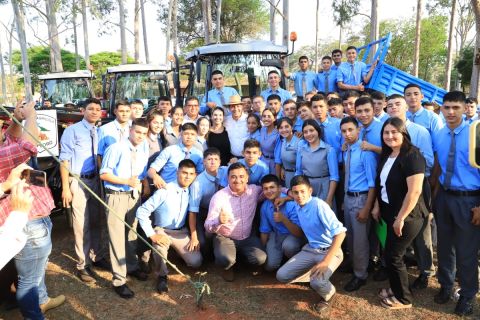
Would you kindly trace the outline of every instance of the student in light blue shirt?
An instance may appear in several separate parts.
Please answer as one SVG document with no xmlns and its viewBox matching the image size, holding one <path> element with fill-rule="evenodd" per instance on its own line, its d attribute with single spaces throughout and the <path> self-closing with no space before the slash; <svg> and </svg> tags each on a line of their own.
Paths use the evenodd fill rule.
<svg viewBox="0 0 480 320">
<path fill-rule="evenodd" d="M 137 210 L 136 215 L 142 228 L 145 232 L 146 236 L 150 238 L 154 247 L 160 252 L 161 256 L 154 254 L 155 264 L 155 269 L 157 277 L 157 292 L 162 293 L 168 291 L 168 285 L 167 281 L 168 269 L 163 257 L 167 257 L 169 248 L 172 247 L 188 265 L 193 268 L 198 268 L 202 263 L 202 256 L 198 247 L 198 241 L 194 241 L 196 229 L 196 213 L 189 213 L 189 217 L 190 233 L 185 225 L 189 198 L 189 187 L 196 177 L 196 165 L 191 159 L 185 159 L 179 162 L 177 173 L 177 180 L 169 183 L 163 188 L 158 190 Z"/>
<path fill-rule="evenodd" d="M 373 106 L 375 118 L 377 118 L 382 124 L 389 118 L 389 114 L 385 112 L 386 104 L 386 97 L 384 93 L 378 91 L 374 91 L 373 93 L 372 91 L 371 97 L 373 102 Z"/>
<path fill-rule="evenodd" d="M 104 181 L 106 198 L 106 202 L 111 210 L 107 210 L 107 225 L 109 237 L 111 263 L 113 274 L 113 284 L 115 292 L 121 297 L 126 299 L 131 298 L 135 295 L 126 284 L 127 272 L 143 282 L 147 279 L 147 275 L 139 270 L 137 255 L 136 235 L 135 230 L 137 223 L 135 213 L 141 201 L 140 192 L 144 197 L 149 195 L 149 184 L 146 178 L 146 171 L 149 153 L 148 149 L 142 149 L 141 145 L 145 143 L 148 132 L 148 122 L 141 118 L 133 121 L 128 140 L 114 143 L 105 151 L 100 172 L 100 179 Z M 126 230 L 124 222 L 133 228 Z"/>
<path fill-rule="evenodd" d="M 186 159 L 191 159 L 195 164 L 197 168 L 197 173 L 203 172 L 202 152 L 194 146 L 197 140 L 197 128 L 195 124 L 191 123 L 184 123 L 181 128 L 181 134 L 182 142 L 165 148 L 151 164 L 148 170 L 148 176 L 153 179 L 154 186 L 158 188 L 163 188 L 165 184 L 174 181 L 176 178 L 176 171 L 181 160 Z"/>
<path fill-rule="evenodd" d="M 329 307 L 328 302 L 334 295 L 336 291 L 334 286 L 329 280 L 333 273 L 338 267 L 343 260 L 343 254 L 340 246 L 345 238 L 346 229 L 338 220 L 335 214 L 331 209 L 328 204 L 312 195 L 313 190 L 308 178 L 304 176 L 297 176 L 292 179 L 291 186 L 292 184 L 291 192 L 296 203 L 297 215 L 302 229 L 308 241 L 301 251 L 285 263 L 277 272 L 277 280 L 284 283 L 291 283 L 295 281 L 302 282 L 310 281 L 311 287 L 320 295 L 321 300 L 312 307 L 319 312 L 324 311 Z M 309 277 L 299 277 L 309 272 Z"/>
<path fill-rule="evenodd" d="M 265 268 L 268 271 L 273 271 L 279 268 L 284 256 L 290 258 L 299 252 L 303 243 L 303 233 L 300 228 L 295 206 L 295 203 L 291 201 L 285 202 L 282 206 L 274 207 L 274 200 L 278 198 L 284 198 L 288 196 L 281 193 L 280 179 L 272 173 L 262 178 L 261 182 L 263 193 L 266 199 L 263 203 L 260 210 L 260 237 L 262 244 L 266 247 L 267 257 Z"/>
<path fill-rule="evenodd" d="M 422 101 L 424 98 L 424 96 L 419 85 L 411 83 L 404 88 L 404 96 L 409 109 L 407 113 L 407 118 L 414 123 L 418 124 L 426 128 L 429 132 L 432 137 L 436 132 L 444 126 L 442 121 L 438 115 L 433 112 L 426 110 L 422 105 Z"/>
<path fill-rule="evenodd" d="M 219 70 L 213 70 L 211 77 L 211 81 L 214 88 L 208 91 L 208 92 L 203 98 L 200 105 L 200 113 L 203 115 L 207 114 L 208 110 L 212 110 L 216 107 L 221 107 L 225 109 L 226 115 L 230 115 L 230 111 L 224 106 L 230 101 L 230 97 L 235 95 L 239 95 L 237 91 L 233 88 L 225 86 L 224 77 L 223 73 Z"/>
<path fill-rule="evenodd" d="M 344 288 L 347 292 L 355 291 L 365 284 L 368 276 L 369 253 L 370 251 L 369 238 L 370 215 L 375 199 L 375 183 L 377 164 L 377 160 L 375 154 L 371 151 L 362 150 L 359 135 L 360 132 L 357 120 L 353 117 L 347 117 L 341 120 L 341 131 L 346 144 L 346 149 L 343 153 L 343 162 L 345 167 L 344 198 L 344 219 L 347 230 L 347 243 L 349 250 L 353 268 L 353 276 Z"/>
<path fill-rule="evenodd" d="M 300 56 L 298 62 L 300 70 L 296 72 L 290 73 L 287 70 L 283 69 L 282 70 L 286 78 L 288 78 L 294 81 L 295 92 L 299 101 L 303 100 L 307 93 L 315 89 L 316 73 L 309 70 L 310 67 L 309 62 L 309 58 L 306 56 Z"/>
<path fill-rule="evenodd" d="M 460 297 L 455 308 L 455 313 L 460 316 L 472 314 L 474 301 L 479 289 L 478 274 L 478 251 L 480 247 L 480 211 L 478 207 L 480 203 L 480 171 L 469 164 L 469 126 L 462 118 L 465 108 L 465 93 L 458 91 L 453 91 L 445 94 L 441 108 L 446 120 L 446 126 L 439 130 L 433 136 L 434 149 L 438 167 L 440 171 L 438 192 L 435 199 L 437 230 L 439 235 L 437 248 L 438 258 L 438 268 L 437 275 L 441 287 L 440 291 L 434 298 L 435 302 L 441 304 L 448 302 L 455 284 L 454 280 L 457 275 L 460 288 Z"/>
<path fill-rule="evenodd" d="M 102 157 L 106 149 L 115 142 L 124 141 L 128 140 L 129 134 L 129 122 L 131 115 L 131 108 L 127 100 L 120 100 L 115 104 L 114 113 L 116 117 L 115 120 L 100 127 L 98 134 L 98 156 Z"/>
<path fill-rule="evenodd" d="M 292 127 L 294 132 L 301 132 L 302 130 L 303 121 L 298 115 L 296 102 L 292 99 L 289 99 L 284 102 L 283 107 L 283 116 L 289 118 L 292 122 Z M 277 115 L 277 120 L 279 120 L 284 117 L 278 117 Z"/>
<path fill-rule="evenodd" d="M 464 120 L 468 123 L 466 124 L 470 124 L 475 121 L 478 120 L 477 105 L 477 100 L 474 98 L 467 98 L 466 103 L 466 111 L 465 109 Z"/>
<path fill-rule="evenodd" d="M 244 158 L 240 159 L 238 162 L 244 165 L 248 169 L 249 177 L 248 184 L 252 184 L 259 185 L 261 180 L 265 175 L 269 174 L 269 167 L 264 161 L 260 160 L 261 152 L 261 147 L 259 141 L 252 139 L 248 139 L 244 144 L 243 154 Z M 227 181 L 225 181 L 224 186 L 228 185 Z"/>
<path fill-rule="evenodd" d="M 268 80 L 269 88 L 266 89 L 261 92 L 261 96 L 263 97 L 265 101 L 268 101 L 268 97 L 273 94 L 280 96 L 282 105 L 285 100 L 293 98 L 290 92 L 280 87 L 280 76 L 278 72 L 274 70 L 273 70 L 268 73 Z"/>
<path fill-rule="evenodd" d="M 368 84 L 369 81 L 377 64 L 376 60 L 369 69 L 366 64 L 360 61 L 356 61 L 357 55 L 357 49 L 353 46 L 349 46 L 346 51 L 347 61 L 341 64 L 337 71 L 337 84 L 339 89 L 344 90 L 349 90 L 364 91 L 365 89 L 364 85 Z"/>
<path fill-rule="evenodd" d="M 337 69 L 332 69 L 332 58 L 329 56 L 324 56 L 322 59 L 322 71 L 316 75 L 315 85 L 318 92 L 326 95 L 331 92 L 338 92 L 337 81 Z"/>
<path fill-rule="evenodd" d="M 362 125 L 360 133 L 361 146 L 362 150 L 373 151 L 379 156 L 381 152 L 382 141 L 381 132 L 382 126 L 382 122 L 374 117 L 373 104 L 373 100 L 369 97 L 359 97 L 355 102 L 355 114 L 357 119 Z"/>
<path fill-rule="evenodd" d="M 318 124 L 320 125 L 323 130 L 323 140 L 328 144 L 335 149 L 338 155 L 341 150 L 341 140 L 340 123 L 340 119 L 334 118 L 328 116 L 328 109 L 327 102 L 324 95 L 320 94 L 317 94 L 312 97 L 311 101 L 312 111 Z M 340 156 L 338 161 L 341 162 Z"/>
<path fill-rule="evenodd" d="M 278 119 L 277 128 L 281 137 L 282 137 L 280 145 L 275 149 L 275 153 L 276 175 L 284 181 L 287 188 L 290 188 L 290 182 L 295 174 L 295 170 L 297 154 L 299 146 L 301 140 L 298 136 L 294 134 L 291 120 L 288 118 L 283 118 L 279 120 Z"/>
<path fill-rule="evenodd" d="M 212 247 L 211 236 L 205 232 L 204 225 L 206 219 L 211 198 L 216 192 L 225 186 L 223 181 L 226 181 L 228 176 L 227 173 L 228 167 L 224 166 L 220 166 L 221 160 L 220 151 L 216 148 L 211 147 L 204 151 L 203 156 L 204 171 L 200 173 L 190 187 L 189 214 L 196 214 L 196 232 L 191 234 L 192 242 L 199 245 L 203 255 L 205 256 L 210 253 Z M 189 230 L 193 230 L 191 226 Z"/>
</svg>

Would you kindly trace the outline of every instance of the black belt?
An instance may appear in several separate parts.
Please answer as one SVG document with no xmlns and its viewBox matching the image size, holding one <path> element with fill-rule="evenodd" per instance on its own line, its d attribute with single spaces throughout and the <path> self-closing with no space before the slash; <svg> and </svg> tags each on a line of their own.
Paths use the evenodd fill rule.
<svg viewBox="0 0 480 320">
<path fill-rule="evenodd" d="M 264 157 L 268 159 L 274 159 L 274 156 L 270 156 L 263 154 Z"/>
<path fill-rule="evenodd" d="M 458 196 L 470 197 L 473 196 L 480 196 L 480 190 L 471 190 L 467 191 L 455 190 L 445 189 L 442 185 L 442 189 L 447 193 L 451 195 Z"/>
<path fill-rule="evenodd" d="M 110 194 L 132 194 L 132 190 L 128 191 L 119 191 L 113 190 L 106 188 L 105 189 L 105 193 Z"/>
<path fill-rule="evenodd" d="M 361 195 L 368 194 L 368 191 L 354 192 L 347 191 L 346 194 L 349 196 L 355 197 L 359 197 Z"/>
<path fill-rule="evenodd" d="M 82 179 L 91 179 L 97 176 L 97 173 L 95 172 L 91 172 L 93 173 L 85 174 L 76 175 L 78 174 L 71 174 L 71 176 L 76 176 L 81 178 Z"/>
<path fill-rule="evenodd" d="M 323 178 L 331 176 L 328 174 L 327 175 L 314 177 L 312 176 L 308 176 L 306 175 L 304 176 L 310 179 L 312 179 Z"/>
<path fill-rule="evenodd" d="M 318 250 L 323 251 L 327 251 L 331 248 L 330 247 L 326 247 L 324 248 L 315 248 Z"/>
<path fill-rule="evenodd" d="M 284 171 L 289 172 L 295 172 L 295 170 L 293 169 L 288 169 L 284 168 Z"/>
</svg>

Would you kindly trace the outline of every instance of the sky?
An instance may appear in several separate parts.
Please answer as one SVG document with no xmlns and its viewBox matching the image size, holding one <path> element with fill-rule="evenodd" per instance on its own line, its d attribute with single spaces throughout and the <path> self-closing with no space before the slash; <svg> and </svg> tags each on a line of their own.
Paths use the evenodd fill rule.
<svg viewBox="0 0 480 320">
<path fill-rule="evenodd" d="M 315 45 L 315 18 L 316 0 L 290 0 L 290 31 L 296 31 L 298 36 L 296 48 L 306 45 Z M 163 63 L 165 56 L 165 36 L 162 30 L 162 25 L 157 19 L 157 6 L 147 2 L 145 6 L 150 57 L 153 63 Z M 393 1 L 389 0 L 378 0 L 379 20 L 392 19 L 409 19 L 415 16 L 416 0 Z M 108 35 L 98 36 L 96 30 L 100 29 L 98 22 L 89 18 L 89 40 L 90 54 L 103 51 L 116 51 L 120 49 L 120 33 L 115 29 Z M 331 6 L 331 0 L 322 0 L 320 4 L 320 39 L 325 41 L 338 39 L 339 30 L 334 21 Z M 13 19 L 12 5 L 9 3 L 0 7 L 0 21 L 7 26 Z M 8 52 L 8 46 L 5 28 L 0 23 L 0 39 L 3 53 Z M 74 45 L 66 42 L 66 37 L 74 32 L 71 30 L 61 35 L 61 48 L 74 52 Z M 357 16 L 352 20 L 351 28 L 360 28 L 369 20 L 364 16 Z M 79 54 L 83 54 L 83 39 L 81 21 L 81 15 L 78 19 L 79 40 Z M 281 17 L 277 16 L 277 36 L 276 43 L 281 45 L 281 36 L 282 32 Z M 127 31 L 127 47 L 130 55 L 133 56 L 133 35 Z M 27 42 L 35 44 L 40 43 L 33 35 L 32 29 L 27 28 Z M 370 9 L 370 1 L 362 0 L 362 5 L 361 13 L 369 15 Z M 133 12 L 134 0 L 125 0 L 127 12 Z M 127 27 L 133 30 L 133 17 L 131 13 L 127 17 Z M 45 40 L 47 32 L 46 27 L 39 27 L 38 32 Z M 141 52 L 140 61 L 145 62 L 143 46 L 143 40 L 141 40 Z M 261 39 L 269 40 L 269 33 L 267 29 L 264 35 Z M 19 48 L 19 44 L 14 42 L 14 48 Z M 281 8 L 281 1 L 279 7 Z"/>
</svg>

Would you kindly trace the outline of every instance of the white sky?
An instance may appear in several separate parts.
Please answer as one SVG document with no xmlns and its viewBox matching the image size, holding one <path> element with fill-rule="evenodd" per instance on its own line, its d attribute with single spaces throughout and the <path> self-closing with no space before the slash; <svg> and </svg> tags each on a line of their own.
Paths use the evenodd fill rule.
<svg viewBox="0 0 480 320">
<path fill-rule="evenodd" d="M 298 37 L 296 45 L 297 49 L 304 45 L 313 45 L 315 41 L 315 16 L 316 0 L 290 0 L 290 31 L 297 31 Z M 162 25 L 157 20 L 157 6 L 147 2 L 145 6 L 150 57 L 153 63 L 161 63 L 165 56 L 165 36 L 161 30 Z M 393 1 L 389 0 L 379 0 L 379 19 L 408 19 L 415 16 L 416 0 Z M 98 22 L 90 18 L 89 31 L 89 45 L 91 54 L 102 51 L 116 51 L 120 49 L 119 33 L 115 28 L 110 35 L 98 36 L 96 32 L 99 28 Z M 329 40 L 338 39 L 339 30 L 334 23 L 331 6 L 331 0 L 326 1 L 320 1 L 320 39 Z M 13 20 L 13 12 L 12 7 L 10 3 L 0 6 L 0 21 L 7 25 Z M 134 0 L 125 0 L 126 8 L 130 14 L 127 18 L 127 27 L 133 30 L 133 19 L 132 15 L 134 4 Z M 4 55 L 8 50 L 8 46 L 5 28 L 0 23 L 0 39 Z M 368 19 L 363 16 L 358 16 L 353 19 L 352 27 L 360 28 Z M 70 35 L 61 34 L 61 48 L 74 52 L 73 44 L 66 44 L 65 37 Z M 127 31 L 127 45 L 129 53 L 133 57 L 133 35 Z M 83 44 L 82 27 L 80 24 L 77 29 L 79 34 L 79 54 L 83 55 Z M 281 44 L 281 17 L 277 16 L 277 43 Z M 27 42 L 35 44 L 39 44 L 38 40 L 33 37 L 31 29 L 27 29 Z M 370 14 L 370 1 L 362 0 L 363 6 L 361 13 Z M 141 51 L 140 61 L 144 60 L 143 39 L 140 45 Z M 46 40 L 46 28 L 39 29 Z M 262 39 L 270 38 L 267 29 Z M 14 42 L 14 47 L 19 48 L 18 43 Z M 78 23 L 81 23 L 81 16 L 78 16 Z M 70 29 L 70 34 L 74 31 Z"/>
</svg>

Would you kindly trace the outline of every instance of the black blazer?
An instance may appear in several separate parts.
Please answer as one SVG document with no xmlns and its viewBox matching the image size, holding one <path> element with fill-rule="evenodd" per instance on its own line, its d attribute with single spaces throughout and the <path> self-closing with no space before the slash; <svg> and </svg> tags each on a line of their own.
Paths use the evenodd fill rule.
<svg viewBox="0 0 480 320">
<path fill-rule="evenodd" d="M 376 179 L 377 196 L 380 206 L 382 217 L 388 222 L 392 222 L 400 211 L 405 197 L 408 191 L 407 181 L 407 177 L 421 173 L 425 173 L 426 167 L 426 162 L 424 157 L 416 147 L 412 147 L 410 151 L 400 153 L 395 160 L 389 173 L 385 184 L 389 202 L 388 204 L 382 201 L 381 197 L 380 174 L 384 166 L 387 159 L 382 159 L 378 167 L 378 171 Z M 426 177 L 423 182 L 422 193 L 418 200 L 416 205 L 410 214 L 412 217 L 417 216 L 427 217 L 429 211 L 426 206 L 424 198 L 425 191 L 429 187 Z"/>
</svg>

